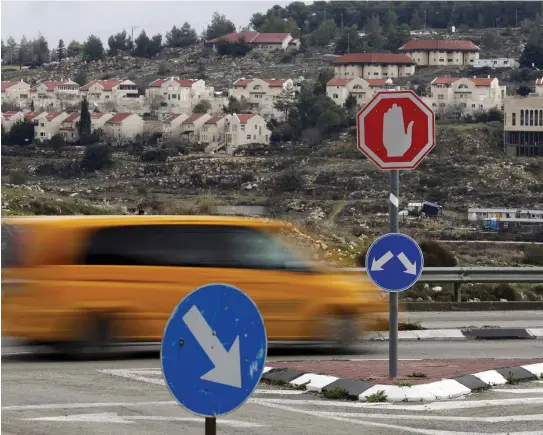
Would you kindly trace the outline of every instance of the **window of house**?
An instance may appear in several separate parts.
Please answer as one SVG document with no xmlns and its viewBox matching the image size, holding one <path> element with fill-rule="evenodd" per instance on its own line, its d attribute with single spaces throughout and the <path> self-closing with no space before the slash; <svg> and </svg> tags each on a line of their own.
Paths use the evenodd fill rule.
<svg viewBox="0 0 543 435">
<path fill-rule="evenodd" d="M 241 131 L 245 131 L 245 125 L 243 124 L 240 126 L 241 130 Z"/>
<path fill-rule="evenodd" d="M 524 126 L 524 110 L 521 110 L 520 113 L 520 126 Z"/>
<path fill-rule="evenodd" d="M 40 132 L 40 137 L 44 137 L 45 136 L 45 132 Z"/>
<path fill-rule="evenodd" d="M 338 94 L 333 94 L 333 98 L 336 99 L 338 98 Z"/>
<path fill-rule="evenodd" d="M 380 74 L 378 72 L 374 72 L 373 74 L 374 76 L 378 76 Z"/>
<path fill-rule="evenodd" d="M 255 124 L 254 129 L 257 130 L 258 128 L 257 124 L 256 126 Z"/>
<path fill-rule="evenodd" d="M 251 135 L 249 133 L 247 136 L 247 140 L 250 140 L 251 139 Z"/>
<path fill-rule="evenodd" d="M 516 112 L 512 113 L 512 125 L 515 126 L 516 124 L 516 113 L 514 113 Z"/>
<path fill-rule="evenodd" d="M 438 95 L 438 99 L 443 100 L 444 99 L 444 95 Z"/>
<path fill-rule="evenodd" d="M 476 104 L 472 104 L 472 106 L 470 107 L 475 108 L 476 106 Z"/>
</svg>

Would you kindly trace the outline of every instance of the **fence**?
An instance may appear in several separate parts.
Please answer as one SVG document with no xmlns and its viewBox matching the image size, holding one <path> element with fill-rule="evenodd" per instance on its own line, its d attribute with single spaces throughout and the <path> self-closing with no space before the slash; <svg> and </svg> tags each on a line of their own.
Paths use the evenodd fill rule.
<svg viewBox="0 0 543 435">
<path fill-rule="evenodd" d="M 451 283 L 455 284 L 455 300 L 461 303 L 461 296 L 460 285 L 463 283 L 534 283 L 543 282 L 543 267 L 425 267 L 418 282 L 431 283 Z M 359 274 L 366 273 L 366 268 L 348 268 L 340 270 L 346 273 Z"/>
</svg>

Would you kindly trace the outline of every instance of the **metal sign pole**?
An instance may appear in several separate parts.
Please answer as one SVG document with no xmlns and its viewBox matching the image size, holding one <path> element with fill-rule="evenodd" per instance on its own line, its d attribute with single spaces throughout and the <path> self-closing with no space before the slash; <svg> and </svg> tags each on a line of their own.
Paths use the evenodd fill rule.
<svg viewBox="0 0 543 435">
<path fill-rule="evenodd" d="M 398 370 L 398 292 L 390 292 L 389 301 L 389 378 L 396 378 Z M 389 233 L 399 233 L 398 218 L 399 196 L 399 170 L 391 170 L 390 174 L 389 211 Z"/>
<path fill-rule="evenodd" d="M 216 418 L 214 417 L 206 417 L 205 420 L 205 435 L 216 435 Z"/>
</svg>

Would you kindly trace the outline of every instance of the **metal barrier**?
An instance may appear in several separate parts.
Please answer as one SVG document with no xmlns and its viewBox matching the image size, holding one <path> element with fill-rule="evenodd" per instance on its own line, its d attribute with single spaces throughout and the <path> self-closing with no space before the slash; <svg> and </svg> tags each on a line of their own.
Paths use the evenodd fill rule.
<svg viewBox="0 0 543 435">
<path fill-rule="evenodd" d="M 543 267 L 425 267 L 418 282 L 431 283 L 451 283 L 455 284 L 455 297 L 456 301 L 461 302 L 460 284 L 464 283 L 499 283 L 503 282 L 512 283 L 534 283 L 543 282 Z M 339 270 L 351 274 L 360 273 L 366 273 L 366 268 L 348 268 Z"/>
</svg>

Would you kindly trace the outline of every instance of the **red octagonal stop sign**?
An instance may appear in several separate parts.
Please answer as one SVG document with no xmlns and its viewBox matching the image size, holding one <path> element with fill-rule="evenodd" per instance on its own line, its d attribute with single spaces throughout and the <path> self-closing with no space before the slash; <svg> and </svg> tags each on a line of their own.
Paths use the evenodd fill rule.
<svg viewBox="0 0 543 435">
<path fill-rule="evenodd" d="M 435 120 L 433 111 L 412 91 L 385 91 L 377 94 L 357 115 L 358 142 L 358 148 L 382 170 L 414 169 L 431 150 L 435 145 Z"/>
</svg>

